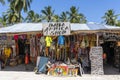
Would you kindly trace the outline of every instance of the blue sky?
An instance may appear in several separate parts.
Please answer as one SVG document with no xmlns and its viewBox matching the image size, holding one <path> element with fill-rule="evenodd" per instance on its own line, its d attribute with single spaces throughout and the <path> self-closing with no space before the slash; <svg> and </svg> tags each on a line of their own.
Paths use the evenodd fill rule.
<svg viewBox="0 0 120 80">
<path fill-rule="evenodd" d="M 45 6 L 52 6 L 52 9 L 55 10 L 55 14 L 59 14 L 63 11 L 69 11 L 70 7 L 73 6 L 79 7 L 79 12 L 84 14 L 85 15 L 87 20 L 89 21 L 87 22 L 94 22 L 101 23 L 102 21 L 102 19 L 101 18 L 108 9 L 114 9 L 115 13 L 116 14 L 120 14 L 120 0 L 33 0 L 33 1 L 31 5 L 31 9 L 35 11 L 37 13 L 41 13 L 41 10 L 44 9 Z M 4 6 L 0 4 L 0 17 L 1 15 L 3 14 L 1 13 L 6 11 L 8 7 L 8 3 L 7 2 L 5 6 L 4 4 Z M 25 18 L 26 15 L 27 14 L 23 14 Z"/>
</svg>

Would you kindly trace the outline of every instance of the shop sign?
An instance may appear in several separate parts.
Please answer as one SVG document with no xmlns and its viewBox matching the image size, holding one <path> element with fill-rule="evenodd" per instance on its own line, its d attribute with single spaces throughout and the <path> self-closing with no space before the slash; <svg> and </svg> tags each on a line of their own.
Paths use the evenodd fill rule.
<svg viewBox="0 0 120 80">
<path fill-rule="evenodd" d="M 46 36 L 51 36 L 64 35 L 70 35 L 70 29 L 71 31 L 70 27 L 70 23 L 68 22 L 51 22 L 47 23 L 44 23 L 42 24 L 43 28 L 43 34 Z"/>
<path fill-rule="evenodd" d="M 104 33 L 104 35 L 103 36 L 105 41 L 116 41 L 120 40 L 120 36 L 114 33 Z"/>
</svg>

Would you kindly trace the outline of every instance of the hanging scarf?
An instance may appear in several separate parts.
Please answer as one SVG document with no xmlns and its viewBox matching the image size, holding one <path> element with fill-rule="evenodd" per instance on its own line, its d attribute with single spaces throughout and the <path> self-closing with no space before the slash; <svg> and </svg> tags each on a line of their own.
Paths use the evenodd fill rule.
<svg viewBox="0 0 120 80">
<path fill-rule="evenodd" d="M 85 39 L 86 45 L 86 47 L 89 47 L 89 40 L 87 35 Z"/>
<path fill-rule="evenodd" d="M 83 39 L 81 43 L 81 48 L 85 48 L 85 41 L 83 36 Z"/>
</svg>

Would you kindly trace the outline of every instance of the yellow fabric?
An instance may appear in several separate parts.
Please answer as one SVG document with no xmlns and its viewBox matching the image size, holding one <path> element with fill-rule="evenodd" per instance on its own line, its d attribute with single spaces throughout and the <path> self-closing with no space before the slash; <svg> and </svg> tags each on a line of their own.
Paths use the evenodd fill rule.
<svg viewBox="0 0 120 80">
<path fill-rule="evenodd" d="M 81 48 L 85 48 L 85 41 L 83 36 L 83 39 L 81 43 Z"/>
<path fill-rule="evenodd" d="M 46 56 L 48 56 L 49 52 L 49 48 L 47 47 L 46 46 L 45 53 L 46 51 Z"/>
<path fill-rule="evenodd" d="M 56 57 L 58 61 L 59 59 L 60 53 L 60 49 L 58 48 L 56 53 Z"/>
<path fill-rule="evenodd" d="M 49 47 L 51 46 L 52 38 L 47 36 L 45 40 L 46 42 L 46 46 Z"/>
<path fill-rule="evenodd" d="M 90 47 L 94 47 L 95 46 L 94 41 L 91 41 L 90 43 Z"/>
<path fill-rule="evenodd" d="M 6 57 L 10 57 L 11 52 L 12 52 L 10 48 L 6 48 L 5 47 L 4 52 L 6 56 Z"/>
</svg>

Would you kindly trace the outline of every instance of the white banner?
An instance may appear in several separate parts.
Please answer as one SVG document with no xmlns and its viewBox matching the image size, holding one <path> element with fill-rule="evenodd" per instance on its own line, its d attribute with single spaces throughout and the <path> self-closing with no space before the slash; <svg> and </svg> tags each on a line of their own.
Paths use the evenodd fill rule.
<svg viewBox="0 0 120 80">
<path fill-rule="evenodd" d="M 47 23 L 44 23 L 42 24 L 43 28 L 43 32 L 44 36 L 49 36 L 47 35 L 51 36 L 64 35 L 70 35 L 70 31 L 71 31 L 70 27 L 70 23 L 68 22 L 51 22 Z"/>
</svg>

